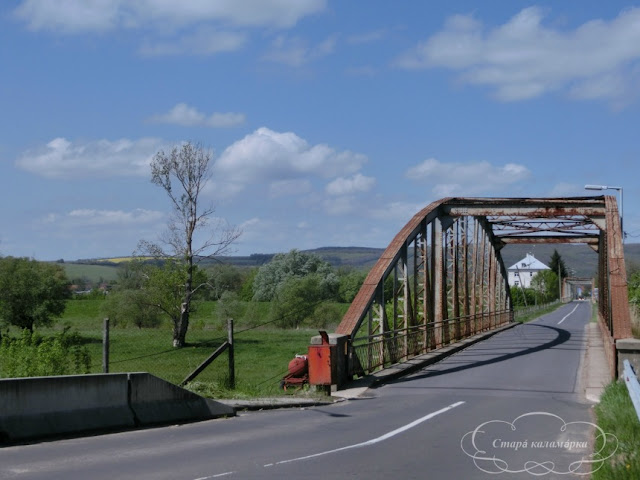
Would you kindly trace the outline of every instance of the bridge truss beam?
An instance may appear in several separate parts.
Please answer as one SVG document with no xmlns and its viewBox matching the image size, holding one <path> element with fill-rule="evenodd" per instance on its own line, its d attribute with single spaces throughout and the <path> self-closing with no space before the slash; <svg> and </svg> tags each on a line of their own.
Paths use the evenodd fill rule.
<svg viewBox="0 0 640 480">
<path fill-rule="evenodd" d="M 615 198 L 611 196 L 567 198 L 446 198 L 432 203 L 416 214 L 393 239 L 367 277 L 336 331 L 349 337 L 350 375 L 361 374 L 449 344 L 484 331 L 490 330 L 513 320 L 513 309 L 506 271 L 500 252 L 505 245 L 516 243 L 586 243 L 599 252 L 599 309 L 602 329 L 610 339 L 610 360 L 615 364 L 615 340 L 631 336 L 620 225 Z"/>
</svg>

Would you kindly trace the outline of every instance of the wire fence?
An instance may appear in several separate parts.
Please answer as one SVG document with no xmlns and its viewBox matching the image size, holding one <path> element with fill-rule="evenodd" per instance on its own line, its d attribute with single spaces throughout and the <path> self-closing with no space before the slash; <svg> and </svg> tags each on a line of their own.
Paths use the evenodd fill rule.
<svg viewBox="0 0 640 480">
<path fill-rule="evenodd" d="M 144 371 L 176 384 L 180 383 L 228 340 L 229 332 L 219 322 L 203 323 L 190 326 L 185 347 L 179 348 L 172 347 L 172 323 L 166 322 L 156 328 L 138 328 L 130 326 L 121 327 L 110 325 L 106 335 L 103 328 L 103 336 L 99 351 L 94 347 L 91 372 L 125 372 Z M 253 387 L 261 387 L 271 382 L 275 387 L 287 372 L 288 362 L 297 354 L 306 352 L 311 337 L 316 331 L 308 329 L 284 329 L 277 326 L 285 324 L 292 312 L 259 322 L 237 325 L 233 333 L 237 368 L 240 380 L 251 383 Z M 199 382 L 215 382 L 227 385 L 230 379 L 227 356 L 224 352 L 194 379 Z M 108 361 L 104 357 L 104 349 L 108 345 Z"/>
<path fill-rule="evenodd" d="M 544 310 L 553 306 L 558 305 L 561 303 L 566 303 L 567 300 L 563 299 L 564 300 L 556 300 L 552 302 L 534 305 L 526 307 L 518 308 L 514 311 L 514 317 L 516 321 L 540 311 Z"/>
</svg>

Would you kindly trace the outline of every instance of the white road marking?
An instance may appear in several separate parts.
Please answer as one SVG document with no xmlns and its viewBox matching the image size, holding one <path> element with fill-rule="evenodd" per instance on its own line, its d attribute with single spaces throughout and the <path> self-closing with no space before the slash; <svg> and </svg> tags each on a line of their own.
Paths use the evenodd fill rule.
<svg viewBox="0 0 640 480">
<path fill-rule="evenodd" d="M 215 478 L 226 476 L 234 474 L 236 472 L 224 472 L 226 473 L 222 473 L 204 477 L 200 477 L 193 480 L 206 480 L 210 479 Z"/>
<path fill-rule="evenodd" d="M 459 401 L 435 412 L 433 412 L 418 419 L 406 425 L 385 434 L 379 437 L 360 443 L 306 456 L 281 461 L 274 463 L 263 465 L 266 467 L 282 464 L 290 463 L 330 454 L 350 449 L 358 448 L 375 444 L 391 438 L 412 428 L 440 414 L 444 413 L 465 403 L 464 401 Z"/>
<path fill-rule="evenodd" d="M 569 316 L 573 314 L 580 304 L 576 304 L 576 305 L 572 311 L 564 317 L 558 323 L 558 325 L 564 322 Z"/>
</svg>

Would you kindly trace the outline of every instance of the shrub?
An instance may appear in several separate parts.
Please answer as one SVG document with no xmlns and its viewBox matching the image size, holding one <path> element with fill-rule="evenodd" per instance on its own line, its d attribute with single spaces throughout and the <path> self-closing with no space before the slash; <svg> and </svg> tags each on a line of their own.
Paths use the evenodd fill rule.
<svg viewBox="0 0 640 480">
<path fill-rule="evenodd" d="M 67 329 L 52 337 L 44 337 L 37 333 L 33 333 L 25 329 L 20 337 L 16 338 L 3 336 L 0 346 L 0 377 L 10 378 L 23 377 L 80 374 L 88 373 L 90 368 L 90 356 L 87 349 L 82 343 L 82 338 L 76 333 L 69 333 Z"/>
</svg>

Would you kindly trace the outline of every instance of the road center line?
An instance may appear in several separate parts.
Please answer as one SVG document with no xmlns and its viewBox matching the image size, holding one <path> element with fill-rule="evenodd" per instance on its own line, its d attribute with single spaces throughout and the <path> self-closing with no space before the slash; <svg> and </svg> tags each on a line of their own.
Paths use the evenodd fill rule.
<svg viewBox="0 0 640 480">
<path fill-rule="evenodd" d="M 564 322 L 564 320 L 568 318 L 569 316 L 573 314 L 580 304 L 576 304 L 576 305 L 572 311 L 564 317 L 558 323 L 558 325 Z"/>
<path fill-rule="evenodd" d="M 282 464 L 290 463 L 330 454 L 346 450 L 372 445 L 391 438 L 412 428 L 436 416 L 446 412 L 465 403 L 464 401 L 460 401 L 424 416 L 404 426 L 398 428 L 379 437 L 360 443 L 343 447 L 336 449 L 314 454 L 264 465 L 266 467 Z"/>
</svg>

